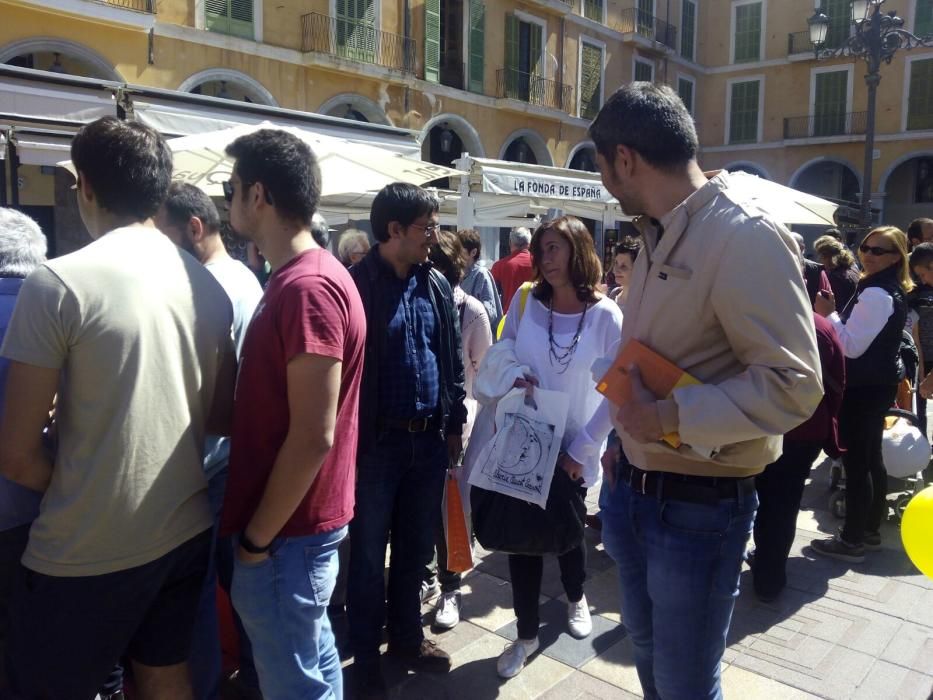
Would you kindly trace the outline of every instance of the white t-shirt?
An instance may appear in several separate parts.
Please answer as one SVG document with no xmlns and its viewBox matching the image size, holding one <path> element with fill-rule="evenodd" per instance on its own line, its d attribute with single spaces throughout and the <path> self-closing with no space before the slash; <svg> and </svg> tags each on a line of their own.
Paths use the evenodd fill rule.
<svg viewBox="0 0 933 700">
<path fill-rule="evenodd" d="M 234 352 L 231 335 L 232 309 L 224 289 L 196 259 L 178 249 L 154 227 L 134 226 L 114 230 L 80 250 L 45 263 L 25 280 L 0 353 L 9 359 L 35 366 L 62 370 L 57 412 L 59 444 L 51 479 L 22 560 L 26 567 L 51 576 L 94 576 L 139 566 L 161 557 L 212 525 L 202 461 L 206 422 L 222 362 Z"/>
<path fill-rule="evenodd" d="M 501 337 L 516 339 L 515 351 L 518 362 L 529 367 L 538 380 L 541 388 L 566 393 L 569 397 L 569 411 L 561 448 L 584 466 L 584 485 L 590 487 L 598 481 L 600 456 L 611 427 L 608 402 L 596 390 L 590 371 L 594 361 L 603 358 L 615 358 L 621 338 L 622 313 L 615 302 L 605 297 L 587 309 L 578 345 L 566 369 L 561 372 L 561 367 L 551 359 L 548 335 L 548 308 L 529 293 L 524 311 L 519 321 L 520 289 L 513 298 Z M 565 314 L 553 313 L 553 337 L 563 347 L 569 346 L 580 322 L 581 314 Z"/>
</svg>

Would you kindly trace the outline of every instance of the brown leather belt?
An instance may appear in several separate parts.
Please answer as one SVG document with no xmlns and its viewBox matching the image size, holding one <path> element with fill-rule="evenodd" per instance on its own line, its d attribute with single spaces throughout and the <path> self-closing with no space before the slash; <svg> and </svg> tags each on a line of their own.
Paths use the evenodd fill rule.
<svg viewBox="0 0 933 700">
<path fill-rule="evenodd" d="M 384 417 L 379 420 L 380 425 L 383 430 L 398 430 L 413 433 L 420 433 L 440 429 L 440 420 L 436 415 L 427 417 L 406 419 L 397 419 Z"/>
</svg>

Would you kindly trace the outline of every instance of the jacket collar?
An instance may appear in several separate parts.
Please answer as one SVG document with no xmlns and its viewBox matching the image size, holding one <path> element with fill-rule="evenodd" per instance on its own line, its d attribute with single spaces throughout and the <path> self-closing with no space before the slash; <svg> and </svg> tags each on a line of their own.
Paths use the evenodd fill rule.
<svg viewBox="0 0 933 700">
<path fill-rule="evenodd" d="M 898 277 L 897 265 L 892 265 L 876 273 L 863 278 L 858 283 L 858 289 L 861 290 L 867 287 L 874 286 L 881 286 L 893 283 L 900 289 Z"/>
<path fill-rule="evenodd" d="M 374 281 L 383 276 L 397 279 L 395 271 L 389 263 L 383 258 L 379 252 L 380 243 L 375 243 L 360 264 L 363 265 L 371 281 Z M 416 274 L 423 277 L 427 275 L 433 266 L 430 262 L 413 265 L 411 274 Z"/>
</svg>

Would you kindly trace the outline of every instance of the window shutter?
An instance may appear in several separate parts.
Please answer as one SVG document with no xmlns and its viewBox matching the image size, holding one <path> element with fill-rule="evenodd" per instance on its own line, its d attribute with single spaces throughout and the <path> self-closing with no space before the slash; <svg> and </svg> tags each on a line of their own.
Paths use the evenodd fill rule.
<svg viewBox="0 0 933 700">
<path fill-rule="evenodd" d="M 933 0 L 917 0 L 916 5 L 914 33 L 920 36 L 929 36 L 933 35 Z"/>
<path fill-rule="evenodd" d="M 581 55 L 580 78 L 580 117 L 587 119 L 594 119 L 601 106 L 600 101 L 603 55 L 602 49 L 583 42 Z"/>
<path fill-rule="evenodd" d="M 506 18 L 505 47 L 505 53 L 506 67 L 509 72 L 517 71 L 519 64 L 519 21 L 514 15 L 508 14 Z"/>
<path fill-rule="evenodd" d="M 470 0 L 469 64 L 469 91 L 482 94 L 484 90 L 484 73 L 485 69 L 484 58 L 485 4 L 480 0 Z"/>
<path fill-rule="evenodd" d="M 756 80 L 736 83 L 732 83 L 731 94 L 730 125 L 729 144 L 746 143 L 752 143 L 758 141 L 758 110 L 760 82 Z"/>
<path fill-rule="evenodd" d="M 634 80 L 637 81 L 652 82 L 654 70 L 653 64 L 647 63 L 640 61 L 636 61 L 634 69 Z"/>
<path fill-rule="evenodd" d="M 922 60 L 916 60 L 911 63 L 911 68 L 908 98 L 908 113 L 907 130 L 933 129 L 933 58 Z"/>
<path fill-rule="evenodd" d="M 682 11 L 681 44 L 680 49 L 680 53 L 683 58 L 693 61 L 695 57 L 696 5 L 692 0 L 683 0 Z"/>
<path fill-rule="evenodd" d="M 678 81 L 678 94 L 683 102 L 688 111 L 692 114 L 694 110 L 694 84 L 688 80 L 680 78 Z"/>
<path fill-rule="evenodd" d="M 852 23 L 852 15 L 851 0 L 824 0 L 824 12 L 831 18 L 826 37 L 826 48 L 838 48 L 849 37 Z"/>
<path fill-rule="evenodd" d="M 735 13 L 734 60 L 736 63 L 743 62 L 756 61 L 760 60 L 762 7 L 761 2 L 736 6 Z"/>
<path fill-rule="evenodd" d="M 230 0 L 230 18 L 234 20 L 251 23 L 253 22 L 253 4 L 252 0 Z"/>
<path fill-rule="evenodd" d="M 541 78 L 545 77 L 545 65 L 540 65 L 541 61 L 542 47 L 543 40 L 541 27 L 536 24 L 532 24 L 530 34 L 530 56 L 529 65 L 531 74 Z"/>
<path fill-rule="evenodd" d="M 440 82 L 440 37 L 441 33 L 440 0 L 425 0 L 424 8 L 425 36 L 424 42 L 425 54 L 425 80 L 433 82 Z"/>
<path fill-rule="evenodd" d="M 228 0 L 206 0 L 205 6 L 206 22 L 206 28 L 210 31 L 221 33 L 229 33 L 229 25 Z"/>
<path fill-rule="evenodd" d="M 845 133 L 845 122 L 847 102 L 847 91 L 848 71 L 833 71 L 817 74 L 815 79 L 814 116 L 814 136 L 839 135 Z"/>
</svg>

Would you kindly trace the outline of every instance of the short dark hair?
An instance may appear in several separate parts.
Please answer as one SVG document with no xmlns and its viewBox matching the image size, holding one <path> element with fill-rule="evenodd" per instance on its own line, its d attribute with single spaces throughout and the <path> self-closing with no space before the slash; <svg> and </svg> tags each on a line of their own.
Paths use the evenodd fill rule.
<svg viewBox="0 0 933 700">
<path fill-rule="evenodd" d="M 101 207 L 116 215 L 133 217 L 141 222 L 155 215 L 164 200 L 171 181 L 173 166 L 172 153 L 164 139 L 157 131 L 139 122 L 120 120 L 109 115 L 89 123 L 76 134 L 71 143 L 71 159 L 76 170 L 91 188 Z"/>
<path fill-rule="evenodd" d="M 321 173 L 317 159 L 310 147 L 294 134 L 278 129 L 262 129 L 240 137 L 226 147 L 226 154 L 236 160 L 235 171 L 246 186 L 261 182 L 270 197 L 271 203 L 282 217 L 300 222 L 303 226 L 310 227 L 313 215 L 317 209 L 321 194 Z"/>
<path fill-rule="evenodd" d="M 682 167 L 695 158 L 698 150 L 698 140 L 693 119 L 675 91 L 668 86 L 645 82 L 632 82 L 618 89 L 606 102 L 589 128 L 589 134 L 597 150 L 610 164 L 614 162 L 617 146 L 624 145 L 638 152 L 646 162 L 656 168 L 668 170 Z"/>
<path fill-rule="evenodd" d="M 165 200 L 163 204 L 166 216 L 171 224 L 182 228 L 186 227 L 192 216 L 201 220 L 207 230 L 212 233 L 219 233 L 221 224 L 218 211 L 214 203 L 207 194 L 192 184 L 179 182 L 173 182 L 170 186 Z"/>
<path fill-rule="evenodd" d="M 613 255 L 628 254 L 631 258 L 633 262 L 637 259 L 638 255 L 642 248 L 642 242 L 640 238 L 629 236 L 625 236 L 614 247 Z"/>
<path fill-rule="evenodd" d="M 437 242 L 431 249 L 429 257 L 435 268 L 444 275 L 452 287 L 456 287 L 462 280 L 466 262 L 464 249 L 457 234 L 447 231 L 439 230 L 437 234 Z"/>
<path fill-rule="evenodd" d="M 554 231 L 570 244 L 571 249 L 569 274 L 571 283 L 575 287 L 577 298 L 581 301 L 594 303 L 597 299 L 595 292 L 602 275 L 602 267 L 594 245 L 593 239 L 585 225 L 578 218 L 571 216 L 564 216 L 555 220 L 541 224 L 534 233 L 530 246 L 533 265 L 534 297 L 542 301 L 549 301 L 553 295 L 553 289 L 541 273 L 540 262 L 542 254 L 541 245 L 542 236 L 549 231 Z"/>
<path fill-rule="evenodd" d="M 478 258 L 482 253 L 482 244 L 481 237 L 478 232 L 472 229 L 462 229 L 457 232 L 457 236 L 464 249 L 471 253 L 476 252 Z"/>
<path fill-rule="evenodd" d="M 379 243 L 389 240 L 389 225 L 393 220 L 407 227 L 420 217 L 439 211 L 439 201 L 435 195 L 420 187 L 409 183 L 396 182 L 386 186 L 376 195 L 371 206 L 370 221 L 374 237 Z"/>
<path fill-rule="evenodd" d="M 933 224 L 933 219 L 927 218 L 916 218 L 909 225 L 906 232 L 907 234 L 908 240 L 916 240 L 923 241 L 923 226 Z"/>
<path fill-rule="evenodd" d="M 830 236 L 838 241 L 843 242 L 843 234 L 838 228 L 832 227 L 827 229 L 823 232 L 823 236 Z"/>
<path fill-rule="evenodd" d="M 916 267 L 925 267 L 933 264 L 933 243 L 932 242 L 921 243 L 915 246 L 909 257 L 909 264 L 912 269 Z"/>
</svg>

